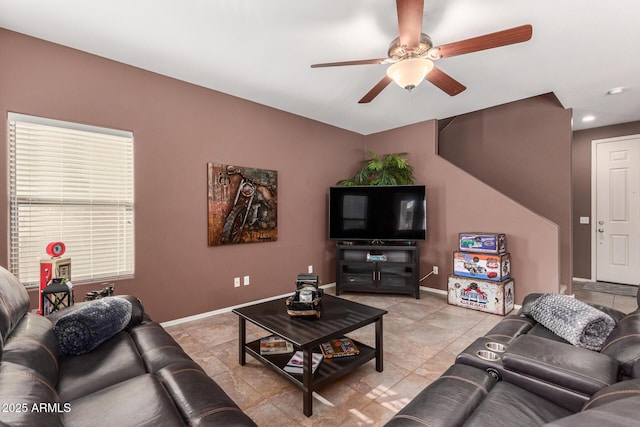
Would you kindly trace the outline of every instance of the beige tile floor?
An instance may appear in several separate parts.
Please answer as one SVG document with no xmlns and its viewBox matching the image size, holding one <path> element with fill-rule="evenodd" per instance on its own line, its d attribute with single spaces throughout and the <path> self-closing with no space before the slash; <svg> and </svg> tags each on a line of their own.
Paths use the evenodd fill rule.
<svg viewBox="0 0 640 427">
<path fill-rule="evenodd" d="M 328 385 L 315 393 L 312 417 L 302 415 L 302 395 L 300 390 L 250 356 L 245 366 L 238 365 L 238 322 L 236 314 L 226 313 L 167 327 L 167 329 L 178 342 L 259 426 L 381 426 L 454 362 L 455 356 L 474 340 L 492 328 L 503 317 L 448 305 L 445 295 L 422 291 L 420 299 L 396 295 L 342 294 L 345 298 L 387 310 L 384 320 L 384 373 L 377 372 L 373 360 L 333 384 Z M 612 306 L 628 313 L 636 308 L 635 298 L 583 291 L 579 282 L 572 288 L 578 299 Z M 373 324 L 357 331 L 349 336 L 373 346 L 374 334 Z M 247 331 L 248 339 L 252 340 L 267 335 L 263 330 L 248 324 Z M 334 287 L 325 291 L 334 294 Z"/>
</svg>

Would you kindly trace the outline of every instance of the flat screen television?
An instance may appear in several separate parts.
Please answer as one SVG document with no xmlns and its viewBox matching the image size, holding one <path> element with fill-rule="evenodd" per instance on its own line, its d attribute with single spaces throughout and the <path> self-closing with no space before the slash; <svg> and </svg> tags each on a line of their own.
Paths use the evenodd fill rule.
<svg viewBox="0 0 640 427">
<path fill-rule="evenodd" d="M 330 187 L 329 196 L 329 236 L 330 240 L 353 241 L 414 241 L 426 239 L 426 189 L 424 185 L 406 185 L 404 186 L 358 186 Z"/>
</svg>

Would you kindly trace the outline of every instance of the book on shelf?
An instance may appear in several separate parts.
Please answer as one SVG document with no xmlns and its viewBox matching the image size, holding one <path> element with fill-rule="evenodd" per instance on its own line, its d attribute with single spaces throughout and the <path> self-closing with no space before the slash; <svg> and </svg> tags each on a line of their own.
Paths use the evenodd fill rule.
<svg viewBox="0 0 640 427">
<path fill-rule="evenodd" d="M 271 335 L 260 340 L 260 355 L 267 355 L 284 354 L 293 352 L 293 344 L 289 342 L 282 338 L 275 335 Z"/>
<path fill-rule="evenodd" d="M 303 374 L 303 351 L 296 351 L 287 364 L 283 369 L 287 372 L 297 374 Z M 312 373 L 316 373 L 315 372 L 323 359 L 323 355 L 320 353 L 312 353 Z"/>
<path fill-rule="evenodd" d="M 323 354 L 324 358 L 334 358 L 350 356 L 354 356 L 359 354 L 359 350 L 352 340 L 346 337 L 341 337 L 343 338 L 334 339 L 328 342 L 320 344 L 320 348 Z"/>
</svg>

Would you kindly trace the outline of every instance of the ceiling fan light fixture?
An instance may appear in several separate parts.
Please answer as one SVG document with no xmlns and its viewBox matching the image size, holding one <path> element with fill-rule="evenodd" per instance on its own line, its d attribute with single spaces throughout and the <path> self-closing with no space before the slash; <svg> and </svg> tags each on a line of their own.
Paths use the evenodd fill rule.
<svg viewBox="0 0 640 427">
<path fill-rule="evenodd" d="M 433 62 L 424 58 L 415 57 L 401 60 L 391 65 L 387 70 L 387 76 L 393 80 L 401 87 L 410 91 L 421 83 L 429 72 L 433 69 Z"/>
</svg>

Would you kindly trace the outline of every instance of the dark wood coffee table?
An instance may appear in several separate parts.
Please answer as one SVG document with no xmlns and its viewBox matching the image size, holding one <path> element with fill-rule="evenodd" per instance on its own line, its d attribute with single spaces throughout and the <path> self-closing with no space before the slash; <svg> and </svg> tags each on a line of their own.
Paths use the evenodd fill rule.
<svg viewBox="0 0 640 427">
<path fill-rule="evenodd" d="M 324 295 L 321 302 L 321 319 L 291 317 L 286 313 L 285 297 L 232 310 L 239 316 L 239 363 L 244 366 L 247 353 L 267 365 L 303 390 L 303 411 L 306 416 L 312 416 L 312 392 L 351 372 L 365 363 L 375 358 L 377 372 L 383 372 L 383 316 L 387 311 L 368 306 L 330 295 Z M 353 340 L 360 351 L 359 355 L 332 359 L 324 359 L 313 375 L 311 368 L 311 352 L 320 352 L 318 345 L 343 335 L 375 322 L 375 348 Z M 246 320 L 291 342 L 297 350 L 303 350 L 303 373 L 299 375 L 287 373 L 284 368 L 292 354 L 269 355 L 261 355 L 259 347 L 260 339 L 246 343 Z"/>
</svg>

